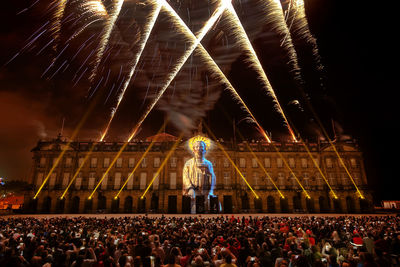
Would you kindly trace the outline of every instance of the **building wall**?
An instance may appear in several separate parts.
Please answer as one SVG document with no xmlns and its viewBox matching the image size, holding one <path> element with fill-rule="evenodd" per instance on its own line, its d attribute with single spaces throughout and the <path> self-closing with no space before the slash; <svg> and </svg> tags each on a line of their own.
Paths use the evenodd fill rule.
<svg viewBox="0 0 400 267">
<path fill-rule="evenodd" d="M 67 143 L 59 140 L 45 142 L 39 142 L 33 150 L 33 166 L 29 182 L 34 185 L 35 190 L 26 194 L 26 207 L 39 212 L 73 213 L 94 212 L 125 212 L 129 213 L 148 212 L 182 212 L 182 173 L 184 162 L 192 156 L 185 141 L 181 143 L 161 169 L 160 167 L 174 143 L 164 142 L 155 143 L 145 157 L 146 164 L 137 164 L 149 146 L 150 142 L 133 142 L 128 144 L 120 155 L 121 159 L 112 163 L 123 143 L 105 143 L 73 142 L 67 148 Z M 264 142 L 242 143 L 235 145 L 225 142 L 221 142 L 228 156 L 214 144 L 205 157 L 213 163 L 217 182 L 216 193 L 223 211 L 230 196 L 232 200 L 232 212 L 367 212 L 372 205 L 372 197 L 368 188 L 362 155 L 354 142 L 336 143 L 341 159 L 340 161 L 333 149 L 326 143 L 307 143 L 308 152 L 302 144 L 284 143 L 269 144 Z M 145 201 L 140 198 L 158 170 L 158 180 L 150 187 L 145 196 Z M 92 200 L 88 200 L 94 189 L 109 168 L 108 175 L 99 186 L 93 195 Z M 339 199 L 335 200 L 320 172 L 322 172 Z M 366 199 L 360 201 L 353 180 Z M 87 154 L 89 154 L 78 176 L 76 174 L 80 164 Z M 120 189 L 131 173 L 131 180 L 119 194 Z M 63 149 L 67 149 L 57 165 L 58 157 Z M 35 201 L 33 197 L 47 178 Z M 254 194 L 241 176 L 245 177 L 248 183 L 254 190 Z M 342 163 L 344 163 L 352 178 L 348 174 Z M 305 192 L 311 197 L 308 201 Z M 65 197 L 60 200 L 65 191 Z M 280 193 L 284 196 L 282 200 Z"/>
</svg>

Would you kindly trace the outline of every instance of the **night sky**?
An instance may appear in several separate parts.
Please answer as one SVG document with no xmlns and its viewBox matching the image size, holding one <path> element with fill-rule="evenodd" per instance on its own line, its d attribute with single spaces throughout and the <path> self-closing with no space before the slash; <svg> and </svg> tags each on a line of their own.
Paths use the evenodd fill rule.
<svg viewBox="0 0 400 267">
<path fill-rule="evenodd" d="M 395 10 L 377 3 L 369 4 L 363 1 L 306 0 L 306 12 L 310 28 L 316 39 L 324 70 L 320 72 L 315 70 L 309 48 L 299 45 L 298 53 L 307 95 L 331 136 L 333 136 L 332 121 L 335 125 L 336 134 L 355 138 L 359 143 L 364 156 L 368 180 L 375 193 L 375 202 L 385 199 L 399 199 L 396 185 L 398 160 L 395 156 L 400 149 L 398 139 L 399 129 L 397 108 L 399 100 L 396 94 L 398 88 L 398 45 L 394 39 L 398 31 Z M 63 135 L 69 136 L 91 103 L 96 102 L 94 111 L 78 136 L 79 139 L 97 139 L 112 106 L 114 94 L 99 90 L 95 97 L 88 99 L 89 88 L 93 88 L 85 75 L 75 85 L 74 73 L 86 57 L 79 58 L 65 70 L 51 77 L 51 72 L 43 75 L 53 56 L 50 47 L 38 53 L 49 40 L 44 38 L 10 61 L 26 44 L 26 40 L 46 22 L 47 18 L 43 12 L 48 4 L 45 0 L 40 0 L 31 10 L 19 13 L 36 1 L 6 1 L 0 10 L 0 176 L 13 181 L 29 174 L 31 167 L 31 150 L 39 139 L 54 138 L 60 131 L 64 119 Z M 315 125 L 311 119 L 311 115 L 299 92 L 295 90 L 281 50 L 269 35 L 258 32 L 252 41 L 274 89 L 291 121 L 304 138 L 312 139 L 316 138 Z M 246 65 L 243 55 L 237 54 L 226 67 L 228 77 L 264 127 L 276 139 L 286 138 L 286 133 L 279 115 L 272 111 L 271 101 L 260 93 L 255 75 Z M 246 121 L 243 114 L 226 91 L 221 92 L 215 84 L 210 80 L 210 99 L 214 99 L 213 105 L 197 114 L 214 129 L 216 135 L 228 139 L 232 138 L 231 121 L 235 121 L 239 130 L 250 139 L 256 139 L 260 136 Z M 155 88 L 145 91 L 150 75 L 138 75 L 134 90 L 127 91 L 126 102 L 118 112 L 107 140 L 123 141 L 148 102 L 141 99 L 150 97 Z M 176 99 L 186 102 L 185 93 L 178 86 L 173 101 L 166 101 L 173 96 L 166 97 L 144 123 L 138 138 L 143 138 L 156 132 L 166 116 L 179 115 L 179 109 L 185 115 L 185 106 L 181 106 Z M 121 51 L 110 66 L 110 80 L 118 76 L 119 62 L 130 55 L 122 44 L 131 43 L 128 38 L 136 26 L 120 20 L 120 38 L 114 43 Z M 86 31 L 65 52 L 65 57 L 72 57 L 82 41 L 101 30 L 98 25 Z M 216 48 L 218 32 L 213 32 L 205 45 L 212 56 L 223 58 L 224 54 Z M 173 134 L 178 134 L 179 124 L 168 124 L 166 131 Z M 153 57 L 155 40 L 145 51 L 148 58 Z M 167 23 L 156 25 L 156 32 L 166 32 L 161 27 L 169 27 Z M 177 83 L 185 80 L 186 69 L 177 79 Z M 86 54 L 95 46 L 95 42 L 87 47 Z M 199 67 L 201 74 L 202 79 L 207 71 Z M 153 73 L 145 65 L 143 73 Z M 198 94 L 194 82 L 192 94 Z M 295 105 L 293 100 L 298 100 L 301 106 Z M 160 33 L 156 38 L 166 38 Z M 167 66 L 161 65 L 161 69 L 167 70 Z M 320 77 L 324 85 L 319 85 Z M 160 77 L 163 72 L 157 71 Z M 192 29 L 197 26 L 193 22 Z"/>
</svg>

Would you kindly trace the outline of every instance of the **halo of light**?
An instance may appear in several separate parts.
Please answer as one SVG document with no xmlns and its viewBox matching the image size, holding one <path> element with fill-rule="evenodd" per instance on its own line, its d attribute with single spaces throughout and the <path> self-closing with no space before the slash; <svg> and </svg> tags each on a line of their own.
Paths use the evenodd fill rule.
<svg viewBox="0 0 400 267">
<path fill-rule="evenodd" d="M 200 135 L 196 135 L 198 136 L 193 137 L 188 141 L 189 147 L 192 152 L 194 151 L 193 146 L 195 142 L 201 141 L 205 143 L 207 152 L 211 145 L 211 142 L 209 138 Z"/>
</svg>

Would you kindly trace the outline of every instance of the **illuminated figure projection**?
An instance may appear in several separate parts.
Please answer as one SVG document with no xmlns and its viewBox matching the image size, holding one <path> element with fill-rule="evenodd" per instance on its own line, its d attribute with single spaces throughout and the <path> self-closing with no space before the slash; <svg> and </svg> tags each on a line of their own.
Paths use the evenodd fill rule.
<svg viewBox="0 0 400 267">
<path fill-rule="evenodd" d="M 194 155 L 194 157 L 186 161 L 183 171 L 183 196 L 190 197 L 191 201 L 191 205 L 190 206 L 192 214 L 196 213 L 196 198 L 197 196 L 200 200 L 203 196 L 205 202 L 204 204 L 205 210 L 208 210 L 210 201 L 210 196 L 214 196 L 214 191 L 216 183 L 216 178 L 213 169 L 212 163 L 205 158 L 204 156 L 206 152 L 210 145 L 210 141 L 204 137 L 198 136 L 189 140 L 189 145 Z"/>
</svg>

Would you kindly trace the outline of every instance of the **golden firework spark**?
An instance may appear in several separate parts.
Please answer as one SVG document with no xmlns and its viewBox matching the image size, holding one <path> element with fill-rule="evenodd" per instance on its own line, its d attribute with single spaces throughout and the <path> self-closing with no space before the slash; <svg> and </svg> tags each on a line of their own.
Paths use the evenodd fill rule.
<svg viewBox="0 0 400 267">
<path fill-rule="evenodd" d="M 238 41 L 240 46 L 247 52 L 249 57 L 248 60 L 250 64 L 257 72 L 264 87 L 267 94 L 273 98 L 275 107 L 284 120 L 284 121 L 293 140 L 293 141 L 297 142 L 296 136 L 291 128 L 289 123 L 273 89 L 265 72 L 264 71 L 255 51 L 248 37 L 246 32 L 237 15 L 232 5 L 229 3 L 227 10 L 228 18 L 231 22 L 230 23 L 236 34 L 235 35 Z"/>
<path fill-rule="evenodd" d="M 118 96 L 117 103 L 113 110 L 112 111 L 111 115 L 106 127 L 101 136 L 100 141 L 103 141 L 108 131 L 112 121 L 115 115 L 128 87 L 134 72 L 136 68 L 137 64 L 147 42 L 151 32 L 156 22 L 161 9 L 161 4 L 157 1 L 156 7 L 149 17 L 150 17 L 149 21 L 146 25 L 145 29 L 144 30 L 144 36 L 142 42 L 140 43 L 139 52 L 135 54 L 134 58 L 131 64 L 130 71 L 127 79 L 124 84 L 121 92 Z"/>
<path fill-rule="evenodd" d="M 105 32 L 102 36 L 100 42 L 100 46 L 97 53 L 96 52 L 96 56 L 93 69 L 89 79 L 93 81 L 94 78 L 97 72 L 97 69 L 100 63 L 102 56 L 103 58 L 104 51 L 111 35 L 111 33 L 115 25 L 115 23 L 120 13 L 124 0 L 114 0 L 112 4 L 112 10 L 110 15 L 108 18 L 107 25 L 105 31 Z"/>
<path fill-rule="evenodd" d="M 216 22 L 225 10 L 229 2 L 230 1 L 223 1 L 210 18 L 205 24 L 199 32 L 197 38 L 189 47 L 185 52 L 183 56 L 179 59 L 177 64 L 174 67 L 172 71 L 167 78 L 167 80 L 157 94 L 155 98 L 149 106 L 136 125 L 131 132 L 128 140 L 131 140 L 136 134 L 141 125 L 147 117 L 164 93 L 172 81 L 195 49 L 200 43 L 203 38 L 206 34 Z M 165 10 L 174 17 L 179 17 L 170 5 L 164 0 L 160 0 L 162 3 Z"/>
</svg>

